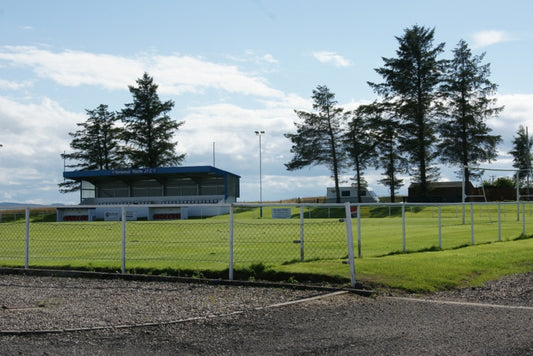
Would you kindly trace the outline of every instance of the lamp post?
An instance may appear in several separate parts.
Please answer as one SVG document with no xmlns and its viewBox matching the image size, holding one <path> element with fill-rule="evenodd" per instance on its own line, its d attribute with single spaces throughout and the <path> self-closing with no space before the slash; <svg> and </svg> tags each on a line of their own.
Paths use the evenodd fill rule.
<svg viewBox="0 0 533 356">
<path fill-rule="evenodd" d="M 265 131 L 261 130 L 259 131 L 254 131 L 257 136 L 258 136 L 259 140 L 259 173 L 260 193 L 260 216 L 262 219 L 263 214 L 262 199 L 262 155 L 261 142 L 261 138 Z"/>
</svg>

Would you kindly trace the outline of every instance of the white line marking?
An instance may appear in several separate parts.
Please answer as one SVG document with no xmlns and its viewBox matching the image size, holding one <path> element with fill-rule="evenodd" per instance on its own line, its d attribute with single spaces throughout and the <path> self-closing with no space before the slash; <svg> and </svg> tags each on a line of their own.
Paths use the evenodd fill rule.
<svg viewBox="0 0 533 356">
<path fill-rule="evenodd" d="M 485 303 L 469 302 L 452 301 L 442 300 L 437 300 L 417 298 L 405 297 L 383 297 L 386 299 L 400 300 L 420 302 L 440 304 L 460 305 L 465 306 L 470 306 L 490 308 L 514 309 L 529 310 L 533 311 L 533 307 L 523 306 L 505 305 L 489 304 Z"/>
<path fill-rule="evenodd" d="M 219 314 L 212 314 L 204 316 L 192 317 L 177 320 L 154 322 L 131 324 L 117 325 L 101 326 L 76 328 L 29 330 L 0 330 L 0 335 L 27 334 L 39 334 L 56 333 L 73 332 L 94 331 L 101 330 L 122 329 L 143 327 L 167 325 L 170 325 L 215 318 L 227 317 L 233 315 L 245 314 L 246 310 L 238 310 L 236 311 Z M 295 304 L 321 299 L 338 295 L 349 293 L 348 291 L 339 291 L 331 293 L 297 300 L 268 305 L 266 306 L 253 308 L 252 310 L 260 310 L 270 308 L 280 307 Z"/>
<path fill-rule="evenodd" d="M 334 296 L 349 293 L 348 291 L 339 291 L 331 293 L 302 299 L 291 301 L 285 302 L 269 305 L 263 307 L 259 307 L 255 308 L 255 310 L 259 310 L 268 308 L 272 308 L 284 306 L 301 303 L 312 301 Z"/>
</svg>

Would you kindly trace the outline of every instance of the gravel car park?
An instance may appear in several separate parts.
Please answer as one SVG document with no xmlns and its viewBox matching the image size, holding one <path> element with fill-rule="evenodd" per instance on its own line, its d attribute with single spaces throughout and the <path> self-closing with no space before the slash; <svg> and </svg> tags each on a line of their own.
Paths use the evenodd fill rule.
<svg viewBox="0 0 533 356">
<path fill-rule="evenodd" d="M 93 355 L 246 354 L 282 354 L 287 355 L 310 354 L 386 354 L 390 355 L 417 354 L 523 355 L 533 353 L 533 273 L 509 276 L 481 287 L 424 295 L 412 295 L 385 290 L 371 297 L 332 288 L 298 288 L 258 285 L 233 285 L 168 281 L 149 281 L 7 274 L 0 274 L 0 355 Z"/>
</svg>

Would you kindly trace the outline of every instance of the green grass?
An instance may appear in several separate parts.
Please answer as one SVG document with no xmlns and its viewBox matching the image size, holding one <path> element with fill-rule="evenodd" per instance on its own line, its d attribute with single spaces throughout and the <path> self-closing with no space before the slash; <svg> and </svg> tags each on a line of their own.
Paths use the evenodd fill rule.
<svg viewBox="0 0 533 356">
<path fill-rule="evenodd" d="M 361 230 L 361 246 L 357 246 L 357 220 L 353 219 L 354 251 L 361 249 L 362 257 L 356 260 L 357 280 L 380 287 L 398 288 L 413 291 L 430 291 L 479 284 L 506 274 L 533 271 L 533 239 L 514 240 L 522 235 L 522 221 L 516 221 L 516 205 L 503 205 L 501 211 L 501 230 L 502 242 L 498 242 L 497 206 L 474 206 L 474 238 L 475 246 L 471 246 L 470 205 L 465 208 L 466 223 L 462 224 L 462 210 L 460 206 L 446 206 L 441 209 L 442 249 L 438 245 L 438 209 L 434 207 L 405 207 L 406 251 L 403 251 L 401 207 L 363 207 L 360 212 Z M 271 208 L 263 208 L 263 219 L 259 218 L 259 208 L 240 208 L 235 212 L 234 239 L 235 278 L 317 281 L 323 280 L 344 283 L 349 282 L 349 267 L 341 262 L 347 258 L 346 239 L 346 226 L 343 220 L 344 208 L 324 208 L 316 209 L 304 207 L 304 262 L 301 262 L 299 207 L 291 210 L 292 219 L 270 219 Z M 229 257 L 229 224 L 227 215 L 204 219 L 150 222 L 134 221 L 126 223 L 126 269 L 132 272 L 227 278 Z M 30 267 L 59 268 L 111 271 L 121 271 L 121 222 L 69 222 L 55 223 L 48 212 L 32 215 L 30 227 Z M 25 226 L 21 218 L 3 214 L 0 226 L 0 266 L 24 267 L 25 240 Z M 533 232 L 533 205 L 528 205 L 526 217 L 526 232 Z"/>
<path fill-rule="evenodd" d="M 414 292 L 429 292 L 464 287 L 481 285 L 487 281 L 497 279 L 509 274 L 533 272 L 533 238 L 502 242 L 472 246 L 451 250 L 431 252 L 426 252 L 356 259 L 355 263 L 356 271 L 356 279 L 379 288 L 396 288 Z M 349 280 L 349 268 L 340 261 L 312 261 L 307 263 L 293 264 L 275 267 L 276 271 L 295 274 L 315 274 L 326 273 L 340 279 Z"/>
</svg>

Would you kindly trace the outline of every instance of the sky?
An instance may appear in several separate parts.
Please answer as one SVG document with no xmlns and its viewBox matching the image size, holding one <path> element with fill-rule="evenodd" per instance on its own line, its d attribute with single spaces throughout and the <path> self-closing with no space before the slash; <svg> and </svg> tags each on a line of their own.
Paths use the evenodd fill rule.
<svg viewBox="0 0 533 356">
<path fill-rule="evenodd" d="M 174 101 L 175 105 L 169 116 L 184 123 L 176 133 L 177 153 L 186 153 L 185 166 L 211 165 L 241 176 L 240 201 L 258 201 L 261 189 L 263 202 L 298 197 L 324 196 L 328 186 L 333 186 L 330 171 L 324 166 L 314 166 L 288 172 L 284 165 L 292 159 L 291 142 L 283 134 L 295 132 L 296 110 L 312 111 L 312 91 L 319 85 L 325 85 L 334 93 L 340 107 L 349 110 L 378 98 L 366 82 L 383 82 L 374 70 L 383 66 L 383 58 L 395 57 L 399 41 L 405 29 L 417 25 L 435 29 L 434 44 L 446 43 L 442 59 L 452 57 L 452 51 L 460 40 L 465 40 L 475 56 L 486 52 L 483 64 L 490 63 L 490 80 L 498 85 L 497 103 L 506 107 L 502 113 L 488 122 L 494 133 L 502 136 L 498 160 L 482 166 L 498 169 L 512 169 L 512 139 L 520 125 L 533 127 L 533 21 L 533 2 L 529 0 L 410 1 L 384 0 L 365 1 L 253 0 L 138 1 L 0 0 L 0 198 L 0 202 L 47 204 L 79 204 L 79 193 L 60 194 L 58 190 L 64 168 L 60 153 L 69 152 L 70 136 L 87 117 L 86 112 L 104 104 L 112 111 L 119 111 L 133 99 L 128 89 L 145 72 L 154 77 L 160 99 Z M 388 195 L 388 188 L 378 183 L 382 172 L 371 168 L 364 173 L 370 187 L 379 195 Z M 457 167 L 441 166 L 441 180 L 457 180 Z M 343 185 L 349 185 L 355 172 L 343 172 Z M 485 178 L 509 174 L 505 171 L 485 171 Z M 410 181 L 408 176 L 400 194 L 405 194 Z M 260 138 L 254 131 L 265 131 Z"/>
</svg>

